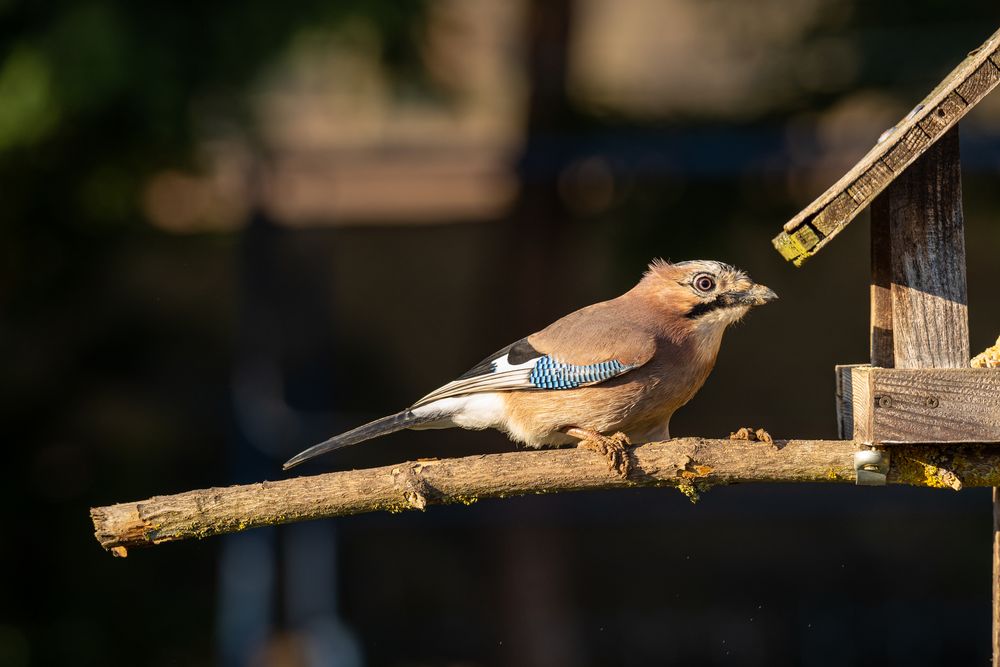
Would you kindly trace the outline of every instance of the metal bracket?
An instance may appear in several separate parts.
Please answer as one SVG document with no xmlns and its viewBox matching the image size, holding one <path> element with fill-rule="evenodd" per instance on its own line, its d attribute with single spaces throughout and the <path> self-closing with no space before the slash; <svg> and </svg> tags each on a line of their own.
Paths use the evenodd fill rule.
<svg viewBox="0 0 1000 667">
<path fill-rule="evenodd" d="M 888 450 L 870 449 L 856 452 L 854 456 L 854 465 L 856 473 L 856 485 L 863 486 L 886 486 L 887 476 L 889 468 L 890 455 Z"/>
</svg>

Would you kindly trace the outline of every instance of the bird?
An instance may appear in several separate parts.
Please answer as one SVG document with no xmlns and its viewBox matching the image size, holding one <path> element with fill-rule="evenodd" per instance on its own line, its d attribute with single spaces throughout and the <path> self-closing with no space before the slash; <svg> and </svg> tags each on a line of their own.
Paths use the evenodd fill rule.
<svg viewBox="0 0 1000 667">
<path fill-rule="evenodd" d="M 707 260 L 670 262 L 654 258 L 635 287 L 618 297 L 582 308 L 485 358 L 464 374 L 425 395 L 406 409 L 363 425 L 306 449 L 284 463 L 285 471 L 320 455 L 397 431 L 459 427 L 474 430 L 492 428 L 507 434 L 511 440 L 531 448 L 563 446 L 578 443 L 607 456 L 610 467 L 625 475 L 628 466 L 623 447 L 633 443 L 669 439 L 669 422 L 674 412 L 694 398 L 715 365 L 724 331 L 752 308 L 776 300 L 775 291 L 755 282 L 744 272 L 722 262 Z"/>
</svg>

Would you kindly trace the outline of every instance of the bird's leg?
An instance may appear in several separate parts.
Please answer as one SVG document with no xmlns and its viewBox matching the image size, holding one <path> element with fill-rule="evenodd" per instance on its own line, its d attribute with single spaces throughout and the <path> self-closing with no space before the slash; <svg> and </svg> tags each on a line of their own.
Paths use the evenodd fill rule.
<svg viewBox="0 0 1000 667">
<path fill-rule="evenodd" d="M 603 456 L 607 459 L 609 470 L 616 473 L 623 478 L 627 479 L 632 466 L 626 447 L 632 444 L 624 433 L 619 432 L 609 436 L 605 436 L 595 431 L 576 427 L 565 427 L 562 431 L 570 436 L 580 440 L 578 446 L 591 450 Z"/>
</svg>

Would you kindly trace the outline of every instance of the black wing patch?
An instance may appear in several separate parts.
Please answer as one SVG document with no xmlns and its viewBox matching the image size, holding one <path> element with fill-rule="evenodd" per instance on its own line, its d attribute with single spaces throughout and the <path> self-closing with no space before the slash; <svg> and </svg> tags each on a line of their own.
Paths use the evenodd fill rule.
<svg viewBox="0 0 1000 667">
<path fill-rule="evenodd" d="M 496 372 L 496 361 L 506 356 L 508 364 L 518 365 L 542 356 L 542 353 L 538 351 L 528 342 L 527 338 L 523 338 L 518 341 L 490 355 L 458 378 L 456 380 L 464 380 Z"/>
</svg>

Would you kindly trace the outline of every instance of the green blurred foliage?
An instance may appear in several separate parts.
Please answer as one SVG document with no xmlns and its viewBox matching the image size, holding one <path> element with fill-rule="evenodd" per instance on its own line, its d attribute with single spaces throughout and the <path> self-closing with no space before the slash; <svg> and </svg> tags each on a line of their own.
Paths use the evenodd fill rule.
<svg viewBox="0 0 1000 667">
<path fill-rule="evenodd" d="M 384 64 L 402 80 L 412 81 L 419 65 L 416 43 L 424 13 L 424 3 L 385 0 L 303 1 L 289 4 L 259 1 L 198 3 L 101 1 L 90 2 L 8 2 L 0 6 L 0 179 L 3 184 L 3 205 L 0 210 L 0 304 L 18 295 L 30 300 L 44 290 L 58 287 L 58 277 L 87 269 L 71 263 L 90 254 L 58 251 L 101 239 L 108 241 L 126 229 L 142 230 L 136 206 L 138 190 L 151 171 L 188 162 L 196 130 L 190 107 L 201 98 L 225 96 L 235 118 L 247 118 L 240 94 L 264 66 L 302 30 L 360 16 L 380 32 Z"/>
</svg>

